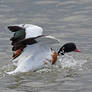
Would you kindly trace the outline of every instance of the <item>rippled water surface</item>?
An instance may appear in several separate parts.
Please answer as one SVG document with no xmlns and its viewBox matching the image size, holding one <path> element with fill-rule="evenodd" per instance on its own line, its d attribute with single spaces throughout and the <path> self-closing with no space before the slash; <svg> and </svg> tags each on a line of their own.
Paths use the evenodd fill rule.
<svg viewBox="0 0 92 92">
<path fill-rule="evenodd" d="M 0 0 L 0 92 L 92 92 L 92 0 Z M 35 24 L 41 26 L 44 30 L 44 34 L 50 34 L 54 36 L 59 39 L 60 39 L 61 43 L 60 42 L 61 45 L 67 42 L 75 42 L 82 52 L 83 53 L 77 54 L 79 53 L 72 53 L 68 55 L 73 56 L 74 60 L 70 62 L 74 62 L 73 65 L 72 63 L 73 67 L 69 66 L 65 66 L 71 61 L 64 63 L 63 61 L 62 63 L 62 67 L 58 69 L 56 68 L 49 69 L 36 72 L 32 72 L 16 75 L 8 75 L 4 72 L 12 70 L 14 67 L 12 66 L 11 59 L 12 52 L 11 51 L 11 46 L 9 40 L 9 39 L 12 35 L 12 33 L 8 31 L 7 26 L 11 24 L 17 24 L 21 23 L 28 23 Z M 77 64 L 75 65 L 74 61 L 78 61 Z M 63 59 L 64 62 L 67 59 Z M 59 47 L 61 46 L 56 46 Z"/>
</svg>

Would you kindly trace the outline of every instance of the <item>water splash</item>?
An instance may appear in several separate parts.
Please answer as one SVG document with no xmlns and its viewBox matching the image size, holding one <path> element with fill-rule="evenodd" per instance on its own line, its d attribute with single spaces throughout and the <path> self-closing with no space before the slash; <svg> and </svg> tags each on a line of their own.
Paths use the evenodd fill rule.
<svg viewBox="0 0 92 92">
<path fill-rule="evenodd" d="M 79 55 L 75 56 L 75 57 L 69 54 L 65 54 L 64 56 L 59 57 L 55 65 L 47 64 L 46 64 L 44 68 L 40 70 L 35 71 L 39 73 L 46 72 L 51 72 L 55 71 L 53 72 L 57 71 L 61 71 L 63 69 L 69 69 L 67 68 L 72 69 L 83 70 L 83 67 L 86 62 L 87 64 L 87 60 L 85 59 L 80 58 L 83 56 L 79 56 L 81 57 L 77 56 Z M 14 70 L 15 67 L 11 64 L 7 64 L 9 65 L 6 65 L 0 68 L 0 78 L 1 78 L 5 77 L 7 73 L 5 72 Z"/>
<path fill-rule="evenodd" d="M 58 72 L 63 70 L 63 69 L 67 70 L 68 68 L 68 70 L 72 69 L 77 70 L 82 70 L 85 69 L 83 68 L 87 66 L 84 66 L 87 62 L 87 60 L 82 58 L 82 56 L 79 57 L 78 55 L 74 57 L 74 56 L 67 54 L 65 54 L 65 55 L 58 58 L 58 60 L 55 65 L 53 65 L 49 64 L 45 65 L 44 69 L 42 69 L 35 72 L 42 73 L 47 72 L 51 72 L 55 71 L 53 72 L 57 71 L 58 71 Z M 75 57 L 76 57 L 76 58 L 75 59 Z"/>
<path fill-rule="evenodd" d="M 15 67 L 11 64 L 6 64 L 8 65 L 1 66 L 0 69 L 0 79 L 1 79 L 7 76 L 7 72 L 10 71 L 14 70 Z"/>
<path fill-rule="evenodd" d="M 73 56 L 67 54 L 59 58 L 58 63 L 58 65 L 62 67 L 63 69 L 66 68 L 78 69 L 82 69 L 83 65 L 88 61 L 81 58 L 79 60 L 78 55 L 75 59 Z"/>
</svg>

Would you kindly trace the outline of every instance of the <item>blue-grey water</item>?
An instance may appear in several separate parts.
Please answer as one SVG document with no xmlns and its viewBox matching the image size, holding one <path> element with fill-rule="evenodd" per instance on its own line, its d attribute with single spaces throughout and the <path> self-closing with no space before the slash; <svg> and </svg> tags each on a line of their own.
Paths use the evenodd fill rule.
<svg viewBox="0 0 92 92">
<path fill-rule="evenodd" d="M 0 92 L 92 92 L 92 0 L 0 0 Z M 28 23 L 38 25 L 44 28 L 44 34 L 50 34 L 58 39 L 60 39 L 62 45 L 63 44 L 67 42 L 75 42 L 80 50 L 83 52 L 80 54 L 77 53 L 75 56 L 79 59 L 81 63 L 85 61 L 86 60 L 85 64 L 80 68 L 78 67 L 73 69 L 69 68 L 64 69 L 60 68 L 60 70 L 54 69 L 53 71 L 43 72 L 31 72 L 23 74 L 15 75 L 16 76 L 8 75 L 4 72 L 13 69 L 12 65 L 11 64 L 11 56 L 12 54 L 11 47 L 9 39 L 12 35 L 12 33 L 8 31 L 7 26 L 13 24 L 20 24 L 23 23 Z M 75 53 L 71 53 L 71 55 L 73 54 Z"/>
</svg>

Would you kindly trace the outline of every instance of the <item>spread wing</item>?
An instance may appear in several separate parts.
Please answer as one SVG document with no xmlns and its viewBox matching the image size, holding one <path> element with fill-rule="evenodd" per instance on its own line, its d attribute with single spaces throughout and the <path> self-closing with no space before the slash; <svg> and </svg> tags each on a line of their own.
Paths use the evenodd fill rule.
<svg viewBox="0 0 92 92">
<path fill-rule="evenodd" d="M 49 46 L 58 42 L 59 42 L 57 39 L 51 36 L 47 36 L 43 35 L 43 29 L 40 27 L 35 25 L 27 24 L 19 24 L 21 25 L 16 25 L 8 26 L 8 29 L 15 34 L 13 36 L 10 40 L 11 40 L 11 44 L 13 47 L 12 46 L 12 51 L 16 51 L 13 53 L 13 58 L 15 58 L 20 55 L 24 48 L 28 45 L 30 45 L 38 43 L 43 46 L 47 46 L 45 45 Z"/>
<path fill-rule="evenodd" d="M 12 38 L 9 40 L 13 41 L 11 42 L 11 46 L 12 44 L 13 46 L 12 50 L 15 51 L 19 49 L 20 47 L 24 48 L 27 44 L 32 44 L 36 43 L 35 38 L 41 36 L 43 32 L 43 29 L 40 27 L 35 25 L 27 24 L 20 24 L 18 25 L 14 25 L 8 26 L 8 29 L 12 32 L 14 32 L 14 34 Z"/>
<path fill-rule="evenodd" d="M 60 41 L 56 38 L 52 36 L 49 35 L 45 36 L 46 35 L 36 38 L 36 40 L 40 45 L 44 45 L 50 47 L 51 47 L 55 44 L 58 44 Z"/>
<path fill-rule="evenodd" d="M 21 40 L 15 44 L 16 48 L 20 46 L 20 45 L 24 45 L 25 47 L 26 44 L 30 45 L 38 43 L 42 46 L 43 45 L 44 46 L 48 45 L 46 46 L 52 46 L 54 44 L 59 43 L 59 40 L 52 36 L 48 36 L 42 35 L 40 36 L 34 37 Z"/>
</svg>

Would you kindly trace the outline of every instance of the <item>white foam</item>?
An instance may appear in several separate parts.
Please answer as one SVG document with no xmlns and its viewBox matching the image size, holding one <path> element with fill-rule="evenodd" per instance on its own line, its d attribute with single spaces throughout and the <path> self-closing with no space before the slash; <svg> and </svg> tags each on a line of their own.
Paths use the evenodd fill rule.
<svg viewBox="0 0 92 92">
<path fill-rule="evenodd" d="M 77 68 L 81 69 L 83 65 L 88 61 L 86 60 L 84 60 L 80 58 L 81 59 L 76 58 L 76 59 L 72 57 L 74 56 L 70 56 L 66 54 L 66 55 L 63 56 L 59 58 L 58 63 L 59 61 L 59 65 L 63 68 Z"/>
</svg>

